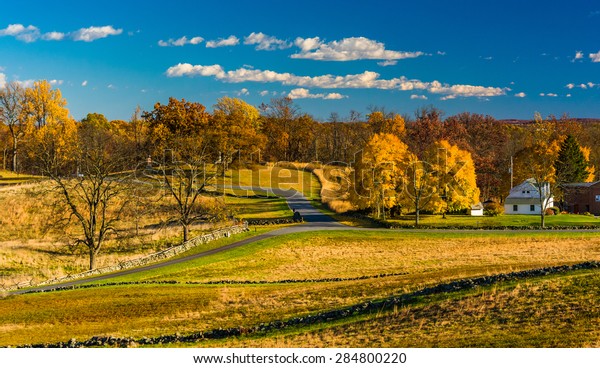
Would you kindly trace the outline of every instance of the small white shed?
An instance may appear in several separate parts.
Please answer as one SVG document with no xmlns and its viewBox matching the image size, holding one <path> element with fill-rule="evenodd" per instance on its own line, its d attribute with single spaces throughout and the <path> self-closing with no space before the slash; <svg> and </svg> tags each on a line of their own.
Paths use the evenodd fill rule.
<svg viewBox="0 0 600 368">
<path fill-rule="evenodd" d="M 482 203 L 480 202 L 471 206 L 470 215 L 473 216 L 483 216 L 484 214 L 484 207 Z"/>
</svg>

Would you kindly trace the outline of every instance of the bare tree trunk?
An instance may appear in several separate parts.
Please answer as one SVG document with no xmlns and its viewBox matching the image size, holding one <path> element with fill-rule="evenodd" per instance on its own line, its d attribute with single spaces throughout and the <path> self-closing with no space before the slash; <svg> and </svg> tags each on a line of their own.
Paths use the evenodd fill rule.
<svg viewBox="0 0 600 368">
<path fill-rule="evenodd" d="M 184 224 L 183 227 L 183 242 L 187 242 L 189 237 L 189 226 L 188 224 Z"/>
<path fill-rule="evenodd" d="M 16 174 L 17 170 L 17 154 L 18 140 L 17 138 L 13 136 L 13 158 L 12 169 Z"/>
<path fill-rule="evenodd" d="M 95 252 L 91 246 L 89 249 L 89 269 L 92 270 L 95 268 L 96 260 L 96 256 Z"/>
</svg>

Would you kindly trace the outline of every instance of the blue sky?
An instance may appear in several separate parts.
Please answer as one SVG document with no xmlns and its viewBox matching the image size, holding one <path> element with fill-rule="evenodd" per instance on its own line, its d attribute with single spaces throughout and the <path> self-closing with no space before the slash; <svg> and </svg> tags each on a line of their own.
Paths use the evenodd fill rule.
<svg viewBox="0 0 600 368">
<path fill-rule="evenodd" d="M 290 96 L 306 112 L 321 120 L 327 119 L 332 111 L 345 118 L 352 109 L 366 114 L 368 106 L 383 106 L 389 111 L 410 114 L 422 106 L 432 105 L 444 111 L 447 116 L 465 111 L 492 115 L 498 118 L 531 118 L 535 113 L 600 118 L 600 3 L 596 1 L 469 1 L 228 1 L 110 1 L 94 2 L 72 1 L 0 1 L 0 82 L 19 81 L 27 85 L 34 80 L 47 79 L 62 91 L 74 118 L 80 119 L 90 112 L 104 113 L 109 119 L 129 119 L 138 105 L 144 110 L 150 110 L 155 102 L 167 103 L 169 96 L 203 103 L 210 111 L 217 99 L 224 96 L 239 97 L 254 105 L 268 102 L 273 97 Z"/>
</svg>

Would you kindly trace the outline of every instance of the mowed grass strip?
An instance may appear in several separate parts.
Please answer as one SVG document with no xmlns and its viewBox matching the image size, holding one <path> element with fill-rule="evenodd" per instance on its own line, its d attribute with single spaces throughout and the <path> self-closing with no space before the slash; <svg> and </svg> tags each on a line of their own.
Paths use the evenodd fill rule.
<svg viewBox="0 0 600 368">
<path fill-rule="evenodd" d="M 597 327 L 600 322 L 600 271 L 595 270 L 528 280 L 522 282 L 496 285 L 492 287 L 457 295 L 448 294 L 426 299 L 417 305 L 402 307 L 375 315 L 362 316 L 306 328 L 285 330 L 264 335 L 206 341 L 178 346 L 227 347 L 395 347 L 488 347 L 504 348 L 525 347 L 533 348 L 540 347 L 572 348 L 577 347 L 600 347 L 600 331 Z"/>
</svg>

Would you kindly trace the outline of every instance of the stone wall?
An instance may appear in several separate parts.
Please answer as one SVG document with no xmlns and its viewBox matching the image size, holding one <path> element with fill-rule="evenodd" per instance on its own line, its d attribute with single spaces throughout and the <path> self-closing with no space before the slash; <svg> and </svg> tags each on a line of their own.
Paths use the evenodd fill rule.
<svg viewBox="0 0 600 368">
<path fill-rule="evenodd" d="M 247 221 L 241 225 L 237 225 L 226 228 L 213 231 L 207 234 L 202 235 L 189 240 L 181 245 L 174 246 L 165 250 L 148 255 L 137 259 L 121 262 L 116 265 L 105 267 L 46 281 L 36 285 L 39 286 L 64 282 L 123 270 L 142 266 L 160 261 L 165 259 L 170 258 L 187 251 L 199 245 L 208 243 L 212 241 L 247 231 L 249 231 Z M 35 285 L 28 284 L 24 285 L 19 284 L 17 288 L 30 287 Z"/>
</svg>

